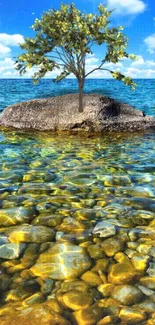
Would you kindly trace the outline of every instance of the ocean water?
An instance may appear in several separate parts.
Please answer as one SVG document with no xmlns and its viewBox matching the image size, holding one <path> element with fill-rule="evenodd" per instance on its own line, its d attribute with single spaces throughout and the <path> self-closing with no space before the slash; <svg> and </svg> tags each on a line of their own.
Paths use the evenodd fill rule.
<svg viewBox="0 0 155 325">
<path fill-rule="evenodd" d="M 155 116 L 155 79 L 147 79 L 135 80 L 137 84 L 137 87 L 135 91 L 133 91 L 122 83 L 118 81 L 111 79 L 87 79 L 85 86 L 85 93 L 97 93 L 105 95 L 115 99 L 119 101 L 127 103 L 139 109 L 143 110 L 146 114 Z M 2 110 L 9 105 L 13 104 L 17 102 L 24 101 L 36 98 L 43 98 L 77 92 L 77 84 L 76 80 L 72 79 L 67 79 L 58 84 L 48 79 L 44 79 L 37 85 L 33 84 L 32 80 L 28 79 L 0 79 L 0 110 Z"/>
<path fill-rule="evenodd" d="M 66 135 L 47 132 L 26 132 L 18 130 L 8 130 L 1 128 L 0 133 L 0 325 L 82 325 L 131 325 L 155 325 L 155 135 L 155 131 L 94 136 Z M 34 98 L 40 98 L 77 91 L 75 81 L 69 79 L 58 86 L 45 79 L 40 85 L 32 86 L 31 80 L 0 80 L 1 111 L 9 104 Z M 139 80 L 137 91 L 133 92 L 116 82 L 109 80 L 88 80 L 85 90 L 104 94 L 130 104 L 145 111 L 145 113 L 154 115 L 155 103 L 154 92 L 155 80 Z"/>
</svg>

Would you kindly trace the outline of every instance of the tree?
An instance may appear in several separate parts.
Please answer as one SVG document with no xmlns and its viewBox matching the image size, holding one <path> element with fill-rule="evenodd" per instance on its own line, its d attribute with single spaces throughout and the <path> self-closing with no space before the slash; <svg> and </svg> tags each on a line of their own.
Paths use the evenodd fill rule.
<svg viewBox="0 0 155 325">
<path fill-rule="evenodd" d="M 100 70 L 109 71 L 115 79 L 123 81 L 126 85 L 130 85 L 134 89 L 136 85 L 131 78 L 125 76 L 120 72 L 111 70 L 103 66 L 106 63 L 111 62 L 115 64 L 124 57 L 134 59 L 135 55 L 130 55 L 125 51 L 128 44 L 128 39 L 123 33 L 123 27 L 109 27 L 110 22 L 109 19 L 112 13 L 104 5 L 100 4 L 98 7 L 98 14 L 91 14 L 83 13 L 75 7 L 74 3 L 70 5 L 62 4 L 61 5 L 59 10 L 52 9 L 46 12 L 42 15 L 40 20 L 36 19 L 34 24 L 32 27 L 36 34 L 34 38 L 26 38 L 24 44 L 21 44 L 21 48 L 26 51 L 26 52 L 18 56 L 16 63 L 16 68 L 20 73 L 21 75 L 25 73 L 27 69 L 34 67 L 37 69 L 33 76 L 34 82 L 38 82 L 39 79 L 45 76 L 47 72 L 59 69 L 61 73 L 57 76 L 56 81 L 60 81 L 68 76 L 72 74 L 77 78 L 79 93 L 79 112 L 83 112 L 83 91 L 85 80 L 89 75 L 95 71 Z M 87 56 L 93 54 L 93 46 L 97 45 L 101 46 L 105 44 L 106 46 L 106 52 L 98 67 L 94 68 L 92 71 L 86 72 L 86 60 Z M 103 46 L 101 49 L 104 52 Z"/>
</svg>

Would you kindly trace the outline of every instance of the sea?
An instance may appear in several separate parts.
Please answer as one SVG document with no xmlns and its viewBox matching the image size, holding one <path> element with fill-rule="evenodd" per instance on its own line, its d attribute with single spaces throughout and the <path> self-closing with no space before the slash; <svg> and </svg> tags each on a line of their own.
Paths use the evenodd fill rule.
<svg viewBox="0 0 155 325">
<path fill-rule="evenodd" d="M 113 79 L 86 79 L 84 91 L 87 93 L 95 93 L 102 94 L 109 97 L 128 104 L 133 106 L 138 109 L 143 110 L 145 114 L 151 115 L 155 116 L 155 79 L 139 79 L 135 80 L 137 87 L 135 91 L 131 90 L 130 87 L 125 86 L 122 82 L 117 81 Z M 67 79 L 59 83 L 55 83 L 49 79 L 44 79 L 40 81 L 36 86 L 31 79 L 0 79 L 0 112 L 6 107 L 15 103 L 32 99 L 43 98 L 77 92 L 77 83 L 75 79 Z"/>
</svg>

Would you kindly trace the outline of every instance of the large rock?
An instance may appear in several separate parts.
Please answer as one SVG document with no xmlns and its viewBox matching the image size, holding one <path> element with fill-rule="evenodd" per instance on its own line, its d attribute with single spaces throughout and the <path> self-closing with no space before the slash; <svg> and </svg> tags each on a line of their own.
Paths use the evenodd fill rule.
<svg viewBox="0 0 155 325">
<path fill-rule="evenodd" d="M 0 258 L 7 259 L 14 259 L 18 258 L 24 249 L 25 249 L 26 245 L 24 244 L 8 243 L 9 244 L 1 245 L 0 248 Z"/>
<path fill-rule="evenodd" d="M 21 129 L 53 130 L 51 131 L 62 130 L 82 130 L 94 132 L 111 131 L 115 131 L 120 130 L 124 131 L 143 130 L 150 128 L 155 127 L 155 118 L 143 115 L 143 111 L 137 110 L 126 104 L 118 103 L 112 99 L 99 95 L 92 94 L 90 95 L 84 95 L 84 113 L 78 113 L 78 94 L 71 94 L 68 95 L 53 97 L 47 99 L 33 100 L 16 104 L 6 108 L 0 117 L 0 124 L 9 127 L 13 127 Z"/>
<path fill-rule="evenodd" d="M 34 276 L 39 276 L 43 278 L 51 278 L 57 280 L 63 280 L 71 278 L 75 278 L 79 276 L 91 267 L 91 262 L 84 248 L 65 242 L 63 243 L 57 243 L 53 245 L 50 249 L 40 255 L 35 265 L 32 266 L 30 270 Z"/>
<path fill-rule="evenodd" d="M 54 234 L 55 236 L 54 230 L 49 228 L 49 227 L 42 226 L 22 225 L 18 225 L 20 226 L 16 226 L 5 228 L 1 228 L 0 231 L 5 233 L 5 235 L 7 235 L 10 242 L 13 243 L 23 243 L 21 242 L 30 243 L 43 243 L 48 241 L 52 241 L 54 238 Z"/>
<path fill-rule="evenodd" d="M 46 325 L 71 325 L 71 323 L 66 319 L 59 314 L 54 312 L 45 304 L 39 304 L 41 305 L 37 305 L 25 308 L 24 309 L 20 308 L 22 310 L 16 310 L 16 308 L 8 309 L 8 310 L 7 314 L 1 317 L 0 318 L 0 324 L 3 325 L 11 325 L 9 324 L 16 325 L 21 325 L 19 324 L 28 325 L 33 325 L 37 324 Z"/>
</svg>

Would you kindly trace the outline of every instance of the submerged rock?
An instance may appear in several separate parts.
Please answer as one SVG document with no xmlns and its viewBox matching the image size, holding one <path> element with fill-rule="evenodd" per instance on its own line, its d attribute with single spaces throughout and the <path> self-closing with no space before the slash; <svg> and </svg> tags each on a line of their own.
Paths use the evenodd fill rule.
<svg viewBox="0 0 155 325">
<path fill-rule="evenodd" d="M 71 278 L 75 278 L 79 276 L 91 267 L 91 262 L 84 248 L 65 242 L 63 243 L 56 243 L 49 249 L 45 252 L 40 255 L 35 265 L 31 267 L 30 271 L 31 271 L 34 276 L 39 276 L 45 278 L 51 278 L 57 280 L 63 280 Z"/>
<path fill-rule="evenodd" d="M 27 242 L 28 243 L 32 242 L 37 243 L 43 243 L 48 241 L 52 241 L 55 233 L 54 230 L 44 226 L 40 226 L 24 225 L 21 226 L 5 228 L 1 229 L 1 232 L 4 232 L 8 237 L 10 242 L 15 243 Z"/>
<path fill-rule="evenodd" d="M 109 222 L 107 221 L 101 221 L 100 223 L 99 221 L 93 230 L 93 234 L 95 235 L 99 235 L 99 237 L 106 238 L 113 236 L 116 234 L 116 227 Z"/>
<path fill-rule="evenodd" d="M 9 324 L 16 325 L 22 324 L 25 325 L 32 325 L 36 324 L 47 325 L 71 325 L 71 323 L 59 314 L 52 311 L 52 310 L 48 305 L 44 304 L 37 305 L 29 307 L 28 307 L 21 310 L 11 309 L 10 307 L 10 311 L 9 313 L 9 308 L 7 314 L 1 317 L 0 320 L 0 324 L 3 325 L 11 325 Z"/>
<path fill-rule="evenodd" d="M 0 210 L 0 226 L 12 226 L 18 224 L 29 222 L 30 220 L 36 216 L 36 210 L 33 208 L 32 207 L 28 208 L 22 207 L 17 207 L 19 208 L 6 209 Z"/>
<path fill-rule="evenodd" d="M 126 104 L 119 103 L 114 100 L 101 95 L 89 94 L 91 95 L 84 95 L 84 112 L 79 114 L 78 109 L 79 104 L 78 99 L 78 94 L 71 94 L 62 96 L 47 98 L 49 99 L 32 100 L 7 107 L 1 115 L 0 120 L 0 124 L 9 127 L 13 127 L 21 129 L 53 130 L 51 131 L 62 130 L 98 132 L 107 131 L 123 131 L 144 130 L 155 126 L 155 118 L 148 116 L 144 116 L 144 112 L 137 110 Z"/>
<path fill-rule="evenodd" d="M 9 243 L 7 244 L 1 245 L 0 248 L 0 258 L 7 259 L 17 259 L 25 248 L 26 248 L 26 245 L 24 244 Z"/>
</svg>

